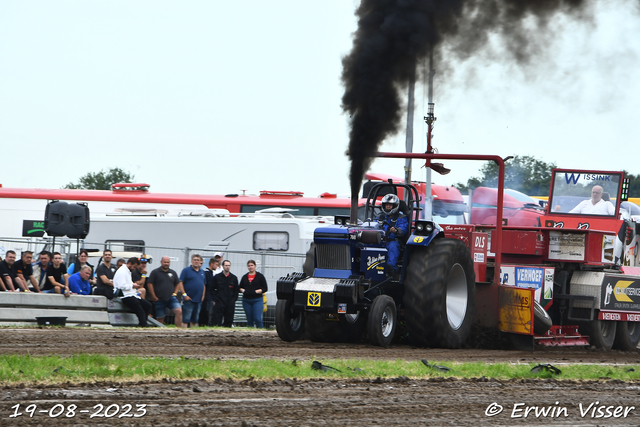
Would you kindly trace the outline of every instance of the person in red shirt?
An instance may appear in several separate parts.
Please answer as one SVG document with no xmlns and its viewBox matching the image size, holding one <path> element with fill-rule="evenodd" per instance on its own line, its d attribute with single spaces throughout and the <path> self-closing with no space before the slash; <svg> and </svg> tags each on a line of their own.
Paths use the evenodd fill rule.
<svg viewBox="0 0 640 427">
<path fill-rule="evenodd" d="M 256 264 L 254 260 L 248 260 L 247 265 L 249 272 L 243 276 L 239 284 L 240 292 L 243 296 L 242 301 L 247 320 L 248 327 L 263 328 L 262 316 L 263 310 L 263 295 L 267 292 L 268 288 L 265 276 L 256 271 Z"/>
</svg>

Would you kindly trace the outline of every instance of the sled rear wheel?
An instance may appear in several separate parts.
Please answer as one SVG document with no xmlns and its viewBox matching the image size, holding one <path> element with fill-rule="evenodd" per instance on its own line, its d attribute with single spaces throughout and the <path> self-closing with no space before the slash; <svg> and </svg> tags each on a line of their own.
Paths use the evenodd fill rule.
<svg viewBox="0 0 640 427">
<path fill-rule="evenodd" d="M 620 321 L 622 322 L 617 322 L 616 331 L 616 336 L 614 342 L 613 348 L 628 351 L 636 349 L 640 340 L 640 323 L 638 322 Z"/>
</svg>

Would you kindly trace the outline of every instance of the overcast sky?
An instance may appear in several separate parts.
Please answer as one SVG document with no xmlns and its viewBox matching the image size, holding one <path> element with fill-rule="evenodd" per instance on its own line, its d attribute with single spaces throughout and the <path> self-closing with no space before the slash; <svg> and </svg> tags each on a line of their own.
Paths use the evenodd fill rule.
<svg viewBox="0 0 640 427">
<path fill-rule="evenodd" d="M 340 108 L 342 57 L 350 52 L 357 0 L 122 1 L 0 1 L 0 145 L 2 149 L 0 183 L 6 187 L 59 188 L 89 172 L 118 167 L 135 174 L 136 181 L 150 183 L 152 192 L 225 193 L 267 190 L 300 190 L 313 197 L 325 191 L 348 195 L 348 123 Z M 436 122 L 434 145 L 442 153 L 528 155 L 569 168 L 624 169 L 640 175 L 638 117 L 640 106 L 640 24 L 636 0 L 599 0 L 593 25 L 558 18 L 552 23 L 559 36 L 536 61 L 536 67 L 523 70 L 497 55 L 480 55 L 456 66 L 452 75 L 436 77 Z M 425 151 L 425 91 L 420 83 L 416 90 L 415 152 Z M 452 184 L 478 174 L 480 163 L 446 162 L 454 171 L 446 177 L 433 176 L 436 183 Z M 403 176 L 403 162 L 386 160 L 374 163 L 374 171 Z M 384 142 L 383 151 L 404 151 L 404 134 Z M 416 165 L 414 179 L 423 176 Z"/>
</svg>

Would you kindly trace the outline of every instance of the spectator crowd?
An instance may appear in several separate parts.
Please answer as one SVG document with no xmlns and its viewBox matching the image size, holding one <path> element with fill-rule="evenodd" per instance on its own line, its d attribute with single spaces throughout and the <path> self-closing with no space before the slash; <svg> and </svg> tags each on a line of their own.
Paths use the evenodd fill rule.
<svg viewBox="0 0 640 427">
<path fill-rule="evenodd" d="M 268 289 L 265 277 L 256 270 L 256 263 L 252 259 L 247 262 L 248 272 L 240 280 L 231 271 L 231 261 L 222 258 L 223 253 L 216 253 L 209 261 L 208 267 L 203 269 L 203 257 L 197 254 L 191 256 L 191 265 L 183 269 L 179 274 L 171 268 L 171 259 L 167 256 L 162 257 L 159 267 L 149 273 L 146 266 L 150 260 L 146 255 L 119 260 L 114 265 L 112 250 L 105 249 L 97 269 L 88 262 L 89 254 L 83 249 L 67 268 L 60 253 L 43 251 L 38 254 L 38 260 L 34 261 L 33 251 L 22 251 L 20 260 L 16 260 L 16 252 L 12 250 L 6 251 L 4 260 L 0 258 L 0 291 L 61 294 L 65 296 L 97 294 L 110 299 L 117 298 L 136 315 L 140 326 L 145 327 L 150 315 L 163 324 L 168 312 L 174 316 L 176 326 L 184 328 L 202 325 L 232 327 L 234 320 L 236 303 L 240 294 L 244 297 L 242 303 L 249 327 L 263 328 L 262 315 L 266 308 L 266 293 Z"/>
</svg>

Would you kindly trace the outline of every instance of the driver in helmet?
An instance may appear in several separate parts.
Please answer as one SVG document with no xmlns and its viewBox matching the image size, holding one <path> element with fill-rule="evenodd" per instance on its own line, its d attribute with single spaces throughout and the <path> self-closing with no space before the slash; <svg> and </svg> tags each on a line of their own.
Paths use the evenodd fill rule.
<svg viewBox="0 0 640 427">
<path fill-rule="evenodd" d="M 399 210 L 400 202 L 399 198 L 394 194 L 387 194 L 381 199 L 382 213 L 378 220 L 381 224 L 381 228 L 385 231 L 386 241 L 386 247 L 388 251 L 388 257 L 387 264 L 397 271 L 397 264 L 401 249 L 400 239 L 405 240 L 409 227 L 409 221 L 405 214 Z"/>
</svg>

